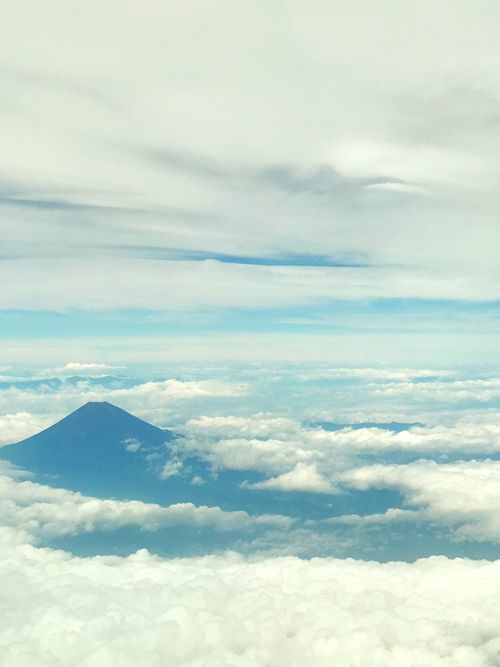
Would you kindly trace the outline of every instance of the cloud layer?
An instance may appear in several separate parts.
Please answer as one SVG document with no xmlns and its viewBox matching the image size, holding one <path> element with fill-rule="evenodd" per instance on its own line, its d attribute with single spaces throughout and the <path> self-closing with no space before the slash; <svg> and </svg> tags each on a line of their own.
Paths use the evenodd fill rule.
<svg viewBox="0 0 500 667">
<path fill-rule="evenodd" d="M 496 126 L 498 78 L 497 4 L 483 0 L 480 12 L 448 0 L 440 4 L 401 5 L 393 0 L 360 9 L 345 0 L 333 4 L 320 0 L 288 6 L 275 2 L 267 9 L 212 2 L 187 10 L 172 2 L 154 2 L 146 15 L 132 1 L 120 4 L 120 29 L 116 28 L 116 1 L 84 8 L 57 1 L 53 16 L 23 4 L 9 7 L 2 20 L 2 125 L 5 130 L 0 166 L 5 242 L 0 269 L 0 281 L 23 274 L 0 295 L 0 308 L 67 309 L 145 307 L 164 310 L 320 304 L 331 299 L 392 297 L 480 300 L 500 298 L 496 256 L 499 160 Z"/>
<path fill-rule="evenodd" d="M 125 559 L 115 557 L 76 559 L 62 552 L 37 549 L 14 540 L 4 529 L 0 546 L 0 569 L 3 583 L 0 595 L 3 611 L 0 639 L 2 667 L 52 667 L 77 664 L 83 667 L 133 666 L 192 665 L 196 667 L 241 667 L 270 664 L 355 667 L 368 664 L 378 667 L 416 667 L 422 665 L 445 667 L 493 667 L 498 665 L 500 615 L 496 591 L 500 578 L 500 563 L 433 558 L 410 564 L 397 563 L 381 564 L 350 560 L 316 559 L 305 561 L 289 558 L 247 561 L 235 555 L 179 560 L 162 560 L 142 551 Z"/>
<path fill-rule="evenodd" d="M 455 539 L 500 542 L 500 521 L 498 515 L 498 509 L 500 502 L 500 462 L 488 460 L 478 461 L 473 460 L 441 465 L 434 461 L 418 461 L 409 465 L 375 465 L 354 469 L 341 475 L 342 480 L 356 488 L 364 489 L 389 487 L 401 490 L 408 504 L 418 510 L 407 513 L 390 512 L 374 517 L 349 517 L 351 523 L 376 522 L 384 523 L 393 520 L 420 519 L 450 530 Z"/>
<path fill-rule="evenodd" d="M 37 541 L 45 541 L 58 537 L 101 530 L 115 530 L 125 526 L 136 526 L 147 532 L 184 524 L 198 528 L 208 527 L 217 531 L 251 531 L 260 527 L 288 528 L 294 522 L 287 517 L 275 515 L 263 515 L 253 517 L 242 511 L 225 512 L 218 507 L 197 507 L 191 503 L 184 503 L 167 506 L 146 503 L 134 500 L 126 501 L 93 498 L 61 488 L 54 488 L 27 480 L 16 479 L 15 473 L 7 469 L 0 476 L 0 505 L 3 527 L 7 526 Z"/>
</svg>

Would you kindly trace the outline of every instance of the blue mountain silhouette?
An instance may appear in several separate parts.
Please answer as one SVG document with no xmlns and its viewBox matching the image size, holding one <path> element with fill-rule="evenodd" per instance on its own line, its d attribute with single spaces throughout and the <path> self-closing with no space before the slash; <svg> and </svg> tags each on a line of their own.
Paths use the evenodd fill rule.
<svg viewBox="0 0 500 667">
<path fill-rule="evenodd" d="M 89 402 L 54 425 L 31 437 L 2 449 L 1 456 L 11 462 L 36 474 L 38 481 L 98 495 L 116 495 L 131 494 L 140 482 L 144 483 L 144 477 L 153 477 L 171 455 L 169 445 L 178 437 L 172 431 L 160 429 L 107 402 Z"/>
</svg>

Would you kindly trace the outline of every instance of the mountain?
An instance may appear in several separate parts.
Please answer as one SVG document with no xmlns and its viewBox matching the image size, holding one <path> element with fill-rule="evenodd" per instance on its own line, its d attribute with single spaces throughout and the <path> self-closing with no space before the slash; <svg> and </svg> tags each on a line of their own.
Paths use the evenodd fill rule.
<svg viewBox="0 0 500 667">
<path fill-rule="evenodd" d="M 15 464 L 36 474 L 38 481 L 98 495 L 112 493 L 122 495 L 124 491 L 131 491 L 144 476 L 150 477 L 159 472 L 171 455 L 169 446 L 178 436 L 171 431 L 158 428 L 107 402 L 89 402 L 54 425 L 35 435 L 20 442 L 0 449 L 0 456 Z"/>
<path fill-rule="evenodd" d="M 38 462 L 41 447 L 45 447 L 43 459 L 52 450 L 58 457 L 77 456 L 79 452 L 87 456 L 91 453 L 101 456 L 107 453 L 116 456 L 116 444 L 131 439 L 144 440 L 150 443 L 160 444 L 172 438 L 172 432 L 158 428 L 130 414 L 124 410 L 107 402 L 88 402 L 60 421 L 37 434 L 11 446 L 18 456 L 27 456 L 31 462 Z M 99 450 L 99 442 L 105 438 L 108 442 L 107 448 Z M 118 452 L 123 453 L 123 447 L 119 447 Z M 79 450 L 84 446 L 85 452 Z"/>
</svg>

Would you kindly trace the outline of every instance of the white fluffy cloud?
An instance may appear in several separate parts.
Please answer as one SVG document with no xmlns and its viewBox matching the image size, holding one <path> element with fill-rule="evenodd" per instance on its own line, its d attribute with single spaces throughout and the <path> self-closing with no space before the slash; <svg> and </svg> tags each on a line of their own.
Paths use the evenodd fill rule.
<svg viewBox="0 0 500 667">
<path fill-rule="evenodd" d="M 145 398 L 154 403 L 163 402 L 167 399 L 186 399 L 215 396 L 224 397 L 239 397 L 243 396 L 247 393 L 247 389 L 243 384 L 239 384 L 216 380 L 183 381 L 172 379 L 161 381 L 141 383 L 129 389 L 115 389 L 108 393 L 111 399 L 124 397 L 137 400 Z"/>
<path fill-rule="evenodd" d="M 333 453 L 340 452 L 364 453 L 362 452 L 423 453 L 439 456 L 463 452 L 481 455 L 500 451 L 500 428 L 493 413 L 488 422 L 478 422 L 474 420 L 464 419 L 450 426 L 439 425 L 435 426 L 416 426 L 397 432 L 375 427 L 354 429 L 350 427 L 337 431 L 331 432 L 320 429 L 305 431 L 309 442 L 324 451 L 328 449 Z"/>
<path fill-rule="evenodd" d="M 337 368 L 333 367 L 319 370 L 309 370 L 304 373 L 299 372 L 297 377 L 308 379 L 342 378 L 353 379 L 358 379 L 372 381 L 406 381 L 410 382 L 416 379 L 453 376 L 455 371 L 439 369 L 407 368 L 348 367 L 342 368 Z"/>
<path fill-rule="evenodd" d="M 246 384 L 223 379 L 197 380 L 183 380 L 171 379 L 159 381 L 140 382 L 131 387 L 123 388 L 119 380 L 110 386 L 99 385 L 85 379 L 75 383 L 64 383 L 54 387 L 48 382 L 32 388 L 26 387 L 9 386 L 0 390 L 0 411 L 24 414 L 26 410 L 43 417 L 32 416 L 31 421 L 37 420 L 45 425 L 50 421 L 46 414 L 52 415 L 52 423 L 89 401 L 110 401 L 131 412 L 154 422 L 159 419 L 163 422 L 173 404 L 177 404 L 196 399 L 229 398 L 245 397 L 249 390 Z M 29 432 L 29 420 L 25 418 L 26 426 L 23 432 L 30 435 L 41 429 L 35 428 Z M 12 418 L 0 417 L 6 420 Z M 4 439 L 0 436 L 0 442 Z"/>
<path fill-rule="evenodd" d="M 106 364 L 89 362 L 91 363 L 81 362 L 69 362 L 64 366 L 64 370 L 74 372 L 72 371 L 93 370 L 103 370 L 109 367 Z"/>
<path fill-rule="evenodd" d="M 203 415 L 189 420 L 186 425 L 186 432 L 193 436 L 224 438 L 233 438 L 242 437 L 266 439 L 271 438 L 289 438 L 291 434 L 298 433 L 301 425 L 295 420 L 288 418 L 264 413 L 260 413 L 250 417 L 227 415 L 219 415 L 211 416 Z"/>
<path fill-rule="evenodd" d="M 199 527 L 209 527 L 218 531 L 251 530 L 261 527 L 288 528 L 294 522 L 287 517 L 276 515 L 251 516 L 243 511 L 224 511 L 217 507 L 196 506 L 190 503 L 162 506 L 134 500 L 130 501 L 105 500 L 86 496 L 64 489 L 51 487 L 14 477 L 8 466 L 3 466 L 0 475 L 0 514 L 2 518 L 2 525 L 23 532 L 37 540 L 42 540 L 96 530 L 111 530 L 127 525 L 135 525 L 146 531 L 155 531 L 165 527 L 183 524 Z"/>
<path fill-rule="evenodd" d="M 62 375 L 62 376 L 72 374 L 85 375 L 89 374 L 91 375 L 102 374 L 108 371 L 119 369 L 120 367 L 108 365 L 104 363 L 88 362 L 67 362 L 64 366 L 52 369 L 47 369 L 41 374 L 45 376 L 52 377 Z"/>
<path fill-rule="evenodd" d="M 24 545 L 3 530 L 0 553 L 2 623 L 0 627 L 1 667 L 59 667 L 70 665 L 85 667 L 136 667 L 139 663 L 151 667 L 191 665 L 195 667 L 252 667 L 266 665 L 359 667 L 368 664 L 373 667 L 496 667 L 500 648 L 500 614 L 496 590 L 500 584 L 500 563 L 432 558 L 411 564 L 397 563 L 381 564 L 351 560 L 281 558 L 249 561 L 236 556 L 162 560 L 142 551 L 125 559 L 114 557 L 74 558 L 64 553 Z"/>
<path fill-rule="evenodd" d="M 293 470 L 271 478 L 264 481 L 251 484 L 244 484 L 245 488 L 249 488 L 257 490 L 274 490 L 324 493 L 334 493 L 338 492 L 329 481 L 322 476 L 318 471 L 316 464 L 312 463 L 297 463 Z"/>
<path fill-rule="evenodd" d="M 386 487 L 399 489 L 403 494 L 407 502 L 416 512 L 402 513 L 391 510 L 387 514 L 364 517 L 347 517 L 346 521 L 362 523 L 366 521 L 372 523 L 419 518 L 450 529 L 455 539 L 500 542 L 500 461 L 483 460 L 485 461 L 461 461 L 451 464 L 439 464 L 434 461 L 419 461 L 406 465 L 377 465 L 360 467 L 341 474 L 338 478 L 345 483 L 359 489 L 382 488 Z"/>
<path fill-rule="evenodd" d="M 20 412 L 13 414 L 0 415 L 0 446 L 15 443 L 34 434 L 44 429 L 51 423 L 51 419 L 44 416 L 35 415 L 25 412 Z"/>
<path fill-rule="evenodd" d="M 195 451 L 216 466 L 242 470 L 256 470 L 278 476 L 259 484 L 254 488 L 277 488 L 293 490 L 295 482 L 303 478 L 305 487 L 325 491 L 339 470 L 351 467 L 364 455 L 385 454 L 425 455 L 431 458 L 464 455 L 482 456 L 500 452 L 500 430 L 494 412 L 475 419 L 471 414 L 450 425 L 416 426 L 398 432 L 376 427 L 356 428 L 346 427 L 336 431 L 328 431 L 318 427 L 308 427 L 293 419 L 260 413 L 252 417 L 228 416 L 202 416 L 188 421 L 183 430 L 188 437 L 183 443 L 183 447 Z M 320 476 L 312 483 L 313 472 Z M 311 485 L 306 480 L 307 476 L 311 476 Z"/>
<path fill-rule="evenodd" d="M 494 377 L 486 379 L 464 379 L 445 382 L 439 381 L 424 383 L 401 382 L 393 383 L 375 389 L 375 393 L 382 396 L 393 396 L 412 399 L 418 401 L 437 401 L 447 403 L 455 403 L 463 401 L 470 401 L 487 402 L 500 397 L 500 378 Z"/>
<path fill-rule="evenodd" d="M 307 446 L 301 448 L 300 443 L 292 441 L 271 439 L 227 439 L 214 442 L 207 440 L 182 441 L 180 445 L 184 451 L 192 451 L 205 458 L 216 467 L 227 468 L 235 470 L 257 470 L 263 472 L 276 472 L 287 471 L 297 463 L 305 462 L 322 457 L 322 453 Z"/>
</svg>

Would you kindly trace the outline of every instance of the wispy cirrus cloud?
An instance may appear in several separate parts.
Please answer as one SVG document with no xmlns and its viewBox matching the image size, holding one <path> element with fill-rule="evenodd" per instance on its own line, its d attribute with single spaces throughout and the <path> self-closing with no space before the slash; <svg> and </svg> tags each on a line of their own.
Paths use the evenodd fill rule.
<svg viewBox="0 0 500 667">
<path fill-rule="evenodd" d="M 101 11 L 98 25 L 80 8 L 58 11 L 58 28 L 45 14 L 10 8 L 3 21 L 2 122 L 7 132 L 0 161 L 1 199 L 4 215 L 6 271 L 25 275 L 24 285 L 0 306 L 55 308 L 134 307 L 140 302 L 153 309 L 258 306 L 278 308 L 290 303 L 309 304 L 337 298 L 451 298 L 481 301 L 498 298 L 496 253 L 497 217 L 495 118 L 498 110 L 498 72 L 481 53 L 499 51 L 491 28 L 498 9 L 491 4 L 481 15 L 449 3 L 431 13 L 437 34 L 427 32 L 428 9 L 391 7 L 392 24 L 383 45 L 373 42 L 372 29 L 383 13 L 372 8 L 361 17 L 345 2 L 334 9 L 319 3 L 312 9 L 301 2 L 293 8 L 274 8 L 280 19 L 269 29 L 266 12 L 222 5 L 186 13 L 168 5 L 156 5 L 151 15 L 141 16 L 130 3 L 122 10 L 121 39 L 110 39 L 115 14 L 110 7 Z M 153 257 L 138 257 L 134 248 L 183 249 L 174 267 L 159 266 Z M 26 26 L 22 36 L 37 34 L 25 49 L 13 37 L 18 20 Z M 247 270 L 192 266 L 202 257 Z M 132 249 L 126 263 L 115 260 L 125 245 Z M 255 44 L 270 30 L 272 35 L 263 49 Z M 355 263 L 354 271 L 338 272 L 339 265 Z M 136 291 L 127 276 L 141 276 Z M 92 50 L 81 35 L 93 33 Z M 300 271 L 306 264 L 324 271 Z M 446 48 L 436 35 L 447 34 Z M 289 271 L 261 270 L 271 265 Z M 223 286 L 230 283 L 233 298 Z"/>
</svg>

